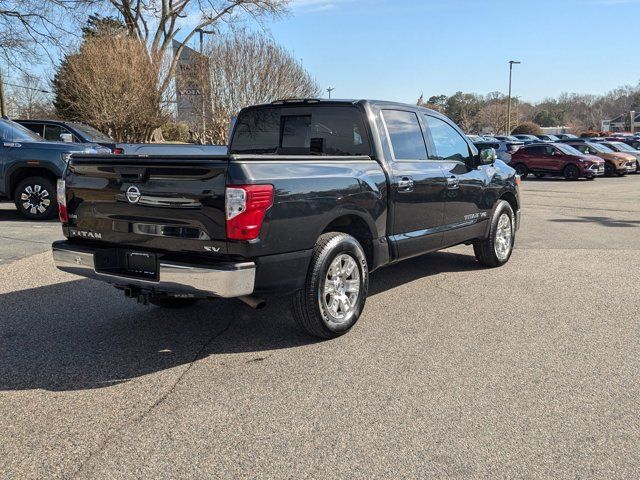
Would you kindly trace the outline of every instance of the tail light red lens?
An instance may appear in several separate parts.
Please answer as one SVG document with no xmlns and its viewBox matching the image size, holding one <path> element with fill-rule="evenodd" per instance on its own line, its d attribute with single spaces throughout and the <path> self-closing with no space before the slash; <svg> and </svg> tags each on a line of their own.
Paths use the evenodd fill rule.
<svg viewBox="0 0 640 480">
<path fill-rule="evenodd" d="M 59 212 L 59 218 L 62 223 L 68 223 L 69 219 L 66 201 L 66 185 L 65 180 L 59 179 L 57 182 L 57 200 Z"/>
<path fill-rule="evenodd" d="M 125 151 L 121 148 L 116 147 L 112 149 L 112 153 L 115 154 L 123 154 L 124 152 Z"/>
<path fill-rule="evenodd" d="M 228 239 L 237 240 L 252 240 L 258 237 L 261 229 L 266 211 L 270 208 L 273 203 L 274 189 L 273 185 L 245 185 L 235 186 L 226 187 L 225 199 L 226 213 L 226 230 Z"/>
</svg>

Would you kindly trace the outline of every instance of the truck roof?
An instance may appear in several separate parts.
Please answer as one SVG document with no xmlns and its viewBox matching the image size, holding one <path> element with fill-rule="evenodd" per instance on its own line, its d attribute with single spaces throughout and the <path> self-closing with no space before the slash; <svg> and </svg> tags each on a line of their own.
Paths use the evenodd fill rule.
<svg viewBox="0 0 640 480">
<path fill-rule="evenodd" d="M 283 99 L 274 101 L 270 103 L 260 104 L 249 106 L 242 109 L 260 108 L 284 105 L 288 106 L 321 104 L 325 105 L 329 104 L 342 105 L 349 105 L 360 104 L 394 106 L 413 109 L 431 113 L 436 116 L 443 116 L 440 112 L 421 106 L 394 101 L 369 99 L 329 99 L 307 98 L 302 98 L 298 99 Z"/>
</svg>

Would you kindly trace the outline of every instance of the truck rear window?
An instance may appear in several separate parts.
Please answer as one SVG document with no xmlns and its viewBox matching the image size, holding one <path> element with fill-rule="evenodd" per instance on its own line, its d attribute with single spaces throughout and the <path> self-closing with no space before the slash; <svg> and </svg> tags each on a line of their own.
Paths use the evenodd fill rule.
<svg viewBox="0 0 640 480">
<path fill-rule="evenodd" d="M 230 153 L 243 154 L 317 155 L 350 156 L 371 155 L 371 148 L 360 110 L 350 106 L 315 105 L 311 106 L 278 107 L 280 106 L 253 108 L 242 112 L 238 118 L 231 144 Z"/>
</svg>

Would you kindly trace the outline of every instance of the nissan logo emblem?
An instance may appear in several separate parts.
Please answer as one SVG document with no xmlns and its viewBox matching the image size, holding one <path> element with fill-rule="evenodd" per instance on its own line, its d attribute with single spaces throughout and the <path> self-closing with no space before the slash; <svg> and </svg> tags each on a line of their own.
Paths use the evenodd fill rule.
<svg viewBox="0 0 640 480">
<path fill-rule="evenodd" d="M 126 193 L 126 197 L 129 203 L 133 204 L 137 203 L 140 199 L 141 195 L 140 190 L 135 186 L 131 186 L 127 189 Z"/>
</svg>

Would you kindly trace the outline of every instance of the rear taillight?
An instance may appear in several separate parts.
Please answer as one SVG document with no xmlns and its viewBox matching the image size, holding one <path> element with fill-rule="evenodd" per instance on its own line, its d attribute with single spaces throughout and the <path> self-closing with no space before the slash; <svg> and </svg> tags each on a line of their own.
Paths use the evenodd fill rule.
<svg viewBox="0 0 640 480">
<path fill-rule="evenodd" d="M 116 147 L 112 149 L 112 153 L 115 154 L 123 154 L 124 152 L 125 151 L 121 148 Z"/>
<path fill-rule="evenodd" d="M 226 214 L 226 230 L 228 239 L 239 240 L 251 240 L 255 239 L 259 236 L 265 213 L 273 203 L 274 186 L 270 185 L 242 185 L 240 186 L 230 186 L 226 188 L 225 198 Z"/>
<path fill-rule="evenodd" d="M 66 187 L 65 180 L 59 179 L 57 182 L 57 200 L 59 212 L 59 218 L 62 223 L 68 223 L 69 219 L 66 201 Z"/>
</svg>

